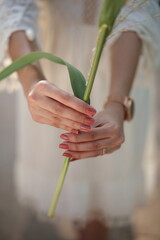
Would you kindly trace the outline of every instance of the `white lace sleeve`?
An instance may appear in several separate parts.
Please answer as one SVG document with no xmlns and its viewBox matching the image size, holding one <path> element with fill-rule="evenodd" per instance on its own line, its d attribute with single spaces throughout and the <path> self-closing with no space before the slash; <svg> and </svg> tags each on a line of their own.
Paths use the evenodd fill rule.
<svg viewBox="0 0 160 240">
<path fill-rule="evenodd" d="M 24 30 L 29 39 L 32 40 L 36 37 L 37 37 L 38 29 L 37 21 L 38 17 L 38 9 L 36 4 L 34 0 L 0 0 L 0 69 L 2 69 L 11 62 L 7 53 L 8 47 L 8 41 L 11 34 L 16 31 L 20 30 Z M 10 91 L 18 87 L 18 81 L 15 79 L 18 77 L 11 77 L 0 82 L 0 89 L 6 89 Z"/>
<path fill-rule="evenodd" d="M 122 32 L 127 31 L 132 31 L 136 32 L 142 41 L 142 54 L 141 59 L 143 63 L 143 67 L 146 70 L 152 69 L 159 68 L 160 62 L 160 45 L 159 47 L 160 39 L 160 7 L 158 4 L 158 0 L 130 0 L 122 9 L 116 21 L 115 25 L 111 34 L 108 39 L 107 44 L 109 46 L 115 42 Z"/>
</svg>

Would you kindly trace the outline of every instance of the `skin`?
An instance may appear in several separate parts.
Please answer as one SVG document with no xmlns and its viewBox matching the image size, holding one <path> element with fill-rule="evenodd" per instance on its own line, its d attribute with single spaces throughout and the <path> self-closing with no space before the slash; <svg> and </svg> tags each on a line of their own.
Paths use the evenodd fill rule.
<svg viewBox="0 0 160 240">
<path fill-rule="evenodd" d="M 111 153 L 119 149 L 124 141 L 124 132 L 123 128 L 124 122 L 124 110 L 122 105 L 118 103 L 114 102 L 109 102 L 105 108 L 105 109 L 95 115 L 95 123 L 93 126 L 91 131 L 87 133 L 81 132 L 77 135 L 70 133 L 61 135 L 61 138 L 65 140 L 60 146 L 60 147 L 68 150 L 62 155 L 71 157 L 73 161 L 77 159 L 81 159 L 103 155 L 103 149 L 105 148 L 109 149 L 107 153 Z M 128 96 L 130 92 L 132 85 L 141 50 L 141 42 L 136 33 L 128 31 L 129 32 L 124 32 L 121 36 L 112 47 L 111 52 L 111 78 L 109 95 L 113 95 Z"/>
<path fill-rule="evenodd" d="M 122 104 L 115 102 L 109 102 L 103 110 L 97 113 L 95 109 L 72 95 L 63 91 L 47 81 L 44 76 L 39 63 L 35 66 L 34 64 L 23 69 L 18 72 L 19 78 L 23 88 L 33 120 L 39 123 L 54 126 L 65 130 L 66 132 L 59 137 L 64 140 L 59 147 L 65 150 L 63 156 L 71 157 L 71 161 L 86 158 L 98 156 L 103 154 L 103 149 L 106 148 L 108 149 L 107 153 L 111 153 L 120 148 L 121 145 L 124 141 L 124 132 L 123 128 L 124 122 L 124 109 Z M 111 48 L 111 77 L 109 95 L 115 95 L 128 96 L 130 92 L 132 85 L 141 49 L 141 42 L 136 33 L 128 31 L 129 32 L 124 32 Z M 18 31 L 13 33 L 9 42 L 9 52 L 12 59 L 14 60 L 19 57 L 38 49 L 35 43 L 28 41 L 23 31 Z"/>
</svg>

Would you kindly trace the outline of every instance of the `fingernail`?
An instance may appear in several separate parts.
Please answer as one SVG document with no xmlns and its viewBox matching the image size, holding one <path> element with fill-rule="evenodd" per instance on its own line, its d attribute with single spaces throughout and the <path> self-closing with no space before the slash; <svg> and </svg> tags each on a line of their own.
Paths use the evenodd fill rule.
<svg viewBox="0 0 160 240">
<path fill-rule="evenodd" d="M 71 157 L 73 156 L 69 153 L 65 152 L 61 155 L 67 157 Z"/>
<path fill-rule="evenodd" d="M 86 112 L 87 114 L 92 116 L 96 114 L 96 110 L 92 108 L 88 108 Z"/>
<path fill-rule="evenodd" d="M 60 137 L 61 138 L 65 140 L 69 140 L 69 136 L 66 134 L 61 134 Z"/>
<path fill-rule="evenodd" d="M 86 131 L 90 130 L 92 128 L 90 126 L 82 124 L 80 127 L 81 130 Z"/>
<path fill-rule="evenodd" d="M 78 130 L 76 129 L 72 129 L 71 132 L 75 134 L 78 134 Z"/>
<path fill-rule="evenodd" d="M 87 124 L 91 124 L 91 125 L 95 123 L 95 120 L 92 118 L 87 117 L 84 119 L 84 123 Z"/>
<path fill-rule="evenodd" d="M 69 149 L 69 146 L 66 144 L 62 144 L 64 143 L 60 144 L 59 143 L 59 148 L 65 149 Z"/>
<path fill-rule="evenodd" d="M 76 159 L 75 158 L 71 158 L 70 161 L 71 162 L 75 161 Z"/>
</svg>

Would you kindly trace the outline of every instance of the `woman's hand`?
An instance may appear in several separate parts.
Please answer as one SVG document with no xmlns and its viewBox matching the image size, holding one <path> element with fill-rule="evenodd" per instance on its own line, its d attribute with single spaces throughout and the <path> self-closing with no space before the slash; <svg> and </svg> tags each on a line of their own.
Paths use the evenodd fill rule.
<svg viewBox="0 0 160 240">
<path fill-rule="evenodd" d="M 62 156 L 71 157 L 71 162 L 77 159 L 81 159 L 99 156 L 104 154 L 104 148 L 106 153 L 111 153 L 116 150 L 119 149 L 124 140 L 123 121 L 124 123 L 124 110 L 122 105 L 114 102 L 110 102 L 105 109 L 98 113 L 95 117 L 95 123 L 90 132 L 81 132 L 77 135 L 70 133 L 66 133 L 61 135 L 60 137 L 65 140 L 59 147 L 66 150 Z"/>
<path fill-rule="evenodd" d="M 43 80 L 34 84 L 34 85 L 28 95 L 27 98 L 29 109 L 32 116 L 33 120 L 39 123 L 50 125 L 59 128 L 63 129 L 67 131 L 77 133 L 78 135 L 78 130 L 87 132 L 91 130 L 91 125 L 95 123 L 95 121 L 92 117 L 97 111 L 92 107 L 81 100 L 72 95 L 65 92 L 59 89 L 52 84 L 47 81 Z"/>
</svg>

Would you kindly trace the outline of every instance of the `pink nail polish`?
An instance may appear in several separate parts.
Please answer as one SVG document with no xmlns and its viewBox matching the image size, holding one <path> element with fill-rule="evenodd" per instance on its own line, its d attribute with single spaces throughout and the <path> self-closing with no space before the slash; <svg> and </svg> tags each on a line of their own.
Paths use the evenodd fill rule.
<svg viewBox="0 0 160 240">
<path fill-rule="evenodd" d="M 69 149 L 69 146 L 66 144 L 62 144 L 64 143 L 60 144 L 59 143 L 59 148 L 65 149 Z"/>
<path fill-rule="evenodd" d="M 87 117 L 84 119 L 84 123 L 87 124 L 91 125 L 95 123 L 95 120 L 93 118 Z"/>
<path fill-rule="evenodd" d="M 70 162 L 76 161 L 74 160 L 76 160 L 78 159 L 72 158 L 71 157 Z"/>
<path fill-rule="evenodd" d="M 83 124 L 82 124 L 80 128 L 80 129 L 84 131 L 88 131 L 92 128 L 90 126 Z"/>
<path fill-rule="evenodd" d="M 69 153 L 65 152 L 64 151 L 63 156 L 67 157 L 71 157 L 73 156 Z"/>
<path fill-rule="evenodd" d="M 92 116 L 96 114 L 96 110 L 92 108 L 89 108 L 89 110 L 88 108 L 86 112 L 87 114 Z"/>
<path fill-rule="evenodd" d="M 60 137 L 65 140 L 69 140 L 69 136 L 66 134 L 61 134 Z"/>
<path fill-rule="evenodd" d="M 76 129 L 72 129 L 71 132 L 75 134 L 78 134 L 78 130 Z"/>
</svg>

